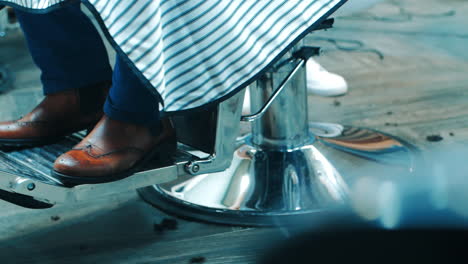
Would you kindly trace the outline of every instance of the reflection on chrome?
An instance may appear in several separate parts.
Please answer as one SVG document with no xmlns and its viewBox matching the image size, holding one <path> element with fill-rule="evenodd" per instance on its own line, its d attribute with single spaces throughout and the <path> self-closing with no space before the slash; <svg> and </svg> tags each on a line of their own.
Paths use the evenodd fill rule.
<svg viewBox="0 0 468 264">
<path fill-rule="evenodd" d="M 246 217 L 262 217 L 260 225 L 271 224 L 281 224 L 285 221 L 289 221 L 291 215 L 305 217 L 330 210 L 337 207 L 351 205 L 357 213 L 366 220 L 379 220 L 385 228 L 395 228 L 399 220 L 399 191 L 392 181 L 382 182 L 389 177 L 394 180 L 406 177 L 414 170 L 415 162 L 411 155 L 413 147 L 384 134 L 370 130 L 341 126 L 343 129 L 340 135 L 333 137 L 316 137 L 312 144 L 292 149 L 264 149 L 252 143 L 251 138 L 244 138 L 244 143 L 234 154 L 231 166 L 224 172 L 200 175 L 183 182 L 168 183 L 152 187 L 153 199 L 163 199 L 153 203 L 160 204 L 166 199 L 177 198 L 182 211 L 186 207 L 203 211 L 210 215 L 207 221 L 224 222 L 234 222 L 243 220 L 247 223 Z M 226 215 L 222 220 L 216 219 L 215 213 L 230 212 L 231 220 L 226 220 Z M 335 129 L 338 125 L 331 124 Z"/>
<path fill-rule="evenodd" d="M 140 192 L 145 200 L 164 210 L 179 215 L 212 222 L 247 225 L 279 225 L 291 223 L 291 219 L 304 218 L 325 214 L 336 208 L 348 205 L 350 198 L 350 188 L 355 180 L 372 173 L 404 176 L 414 170 L 414 148 L 401 140 L 372 130 L 327 123 L 309 123 L 305 72 L 302 67 L 290 80 L 281 93 L 277 94 L 277 89 L 292 72 L 296 70 L 297 58 L 287 58 L 260 77 L 258 81 L 250 86 L 251 110 L 255 112 L 262 108 L 272 95 L 278 96 L 261 118 L 253 123 L 251 136 L 240 138 L 241 143 L 221 142 L 225 146 L 240 146 L 234 153 L 230 152 L 228 158 L 233 158 L 229 168 L 222 172 L 200 175 L 185 181 L 180 181 L 154 186 Z M 393 187 L 389 185 L 381 190 L 381 198 L 385 202 L 393 197 Z M 389 211 L 385 211 L 385 224 L 390 227 L 394 224 L 396 215 Z M 369 212 L 364 212 L 370 216 L 381 213 Z"/>
</svg>

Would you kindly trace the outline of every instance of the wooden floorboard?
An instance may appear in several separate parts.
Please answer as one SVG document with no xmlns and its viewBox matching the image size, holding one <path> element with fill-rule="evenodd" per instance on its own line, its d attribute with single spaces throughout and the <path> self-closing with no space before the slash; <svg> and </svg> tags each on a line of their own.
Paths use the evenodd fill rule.
<svg viewBox="0 0 468 264">
<path fill-rule="evenodd" d="M 468 42 L 468 3 L 464 0 L 400 0 L 384 2 L 365 13 L 351 18 L 337 20 L 335 29 L 313 34 L 306 39 L 307 44 L 322 46 L 325 53 L 317 60 L 329 70 L 343 75 L 349 83 L 350 91 L 346 96 L 334 98 L 323 98 L 311 95 L 309 99 L 311 121 L 340 123 L 375 128 L 398 136 L 417 145 L 424 151 L 455 145 L 462 146 L 468 142 L 468 54 L 466 50 Z M 63 205 L 40 211 L 26 209 L 0 202 L 0 259 L 2 263 L 147 263 L 180 264 L 193 262 L 233 264 L 253 263 L 274 242 L 288 237 L 283 230 L 272 228 L 242 228 L 199 223 L 177 219 L 177 229 L 155 231 L 154 225 L 166 219 L 174 219 L 146 204 L 133 192 L 90 202 L 71 205 Z M 21 34 L 17 32 L 0 41 L 0 64 L 5 64 L 15 76 L 14 89 L 0 95 L 0 119 L 4 120 L 17 117 L 25 113 L 41 99 L 38 69 L 33 66 Z M 335 44 L 322 38 L 363 42 L 363 50 L 345 51 L 336 49 Z M 411 19 L 399 22 L 376 21 L 370 17 L 402 18 L 396 3 L 414 15 Z M 443 141 L 430 143 L 426 138 L 430 135 L 442 135 Z M 383 60 L 368 49 L 375 49 L 385 56 Z M 451 11 L 456 11 L 453 15 L 442 15 Z"/>
</svg>

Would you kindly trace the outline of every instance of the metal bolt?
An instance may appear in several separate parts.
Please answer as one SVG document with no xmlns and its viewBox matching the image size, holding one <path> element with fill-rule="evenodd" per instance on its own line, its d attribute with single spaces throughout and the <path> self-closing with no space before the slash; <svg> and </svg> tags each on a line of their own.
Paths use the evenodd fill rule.
<svg viewBox="0 0 468 264">
<path fill-rule="evenodd" d="M 33 191 L 36 187 L 34 183 L 30 183 L 27 185 L 27 189 L 30 191 Z"/>
<path fill-rule="evenodd" d="M 200 170 L 200 166 L 198 165 L 193 165 L 192 170 L 193 173 L 198 173 Z"/>
</svg>

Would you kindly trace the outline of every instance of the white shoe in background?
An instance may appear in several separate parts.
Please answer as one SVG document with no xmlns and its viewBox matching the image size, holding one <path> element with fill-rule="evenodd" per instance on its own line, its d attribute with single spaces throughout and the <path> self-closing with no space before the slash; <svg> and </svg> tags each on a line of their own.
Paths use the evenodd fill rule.
<svg viewBox="0 0 468 264">
<path fill-rule="evenodd" d="M 313 59 L 309 59 L 306 64 L 306 69 L 307 87 L 308 93 L 316 94 L 316 95 L 329 97 L 330 96 L 337 96 L 346 94 L 348 90 L 348 85 L 344 78 L 336 74 L 329 72 L 325 69 Z"/>
</svg>

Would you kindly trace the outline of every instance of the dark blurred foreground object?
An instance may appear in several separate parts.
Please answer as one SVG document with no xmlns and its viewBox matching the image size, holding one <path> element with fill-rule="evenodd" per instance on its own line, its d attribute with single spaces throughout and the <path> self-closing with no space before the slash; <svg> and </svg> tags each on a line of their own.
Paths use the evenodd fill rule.
<svg viewBox="0 0 468 264">
<path fill-rule="evenodd" d="M 468 263 L 468 252 L 465 247 L 468 242 L 468 229 L 463 227 L 464 220 L 459 218 L 443 223 L 452 223 L 447 228 L 434 222 L 434 228 L 429 225 L 419 228 L 412 225 L 393 230 L 381 228 L 378 224 L 356 220 L 350 220 L 350 216 L 344 216 L 331 221 L 324 227 L 314 228 L 314 231 L 309 230 L 282 242 L 267 253 L 259 263 L 263 264 L 290 263 L 296 264 L 323 263 L 393 263 Z M 426 219 L 432 219 L 428 214 Z"/>
<path fill-rule="evenodd" d="M 332 232 L 317 232 L 309 233 L 288 241 L 282 246 L 272 251 L 273 253 L 264 259 L 262 263 L 266 264 L 285 263 L 295 263 L 300 264 L 305 263 L 397 263 L 468 263 L 468 254 L 466 250 L 466 244 L 468 240 L 468 234 L 466 230 L 448 229 L 435 229 L 383 230 L 368 228 L 370 229 L 351 230 Z"/>
<path fill-rule="evenodd" d="M 468 225 L 465 202 L 465 196 L 456 196 L 457 191 L 450 187 L 445 193 L 439 185 L 429 187 L 427 182 L 431 181 L 430 174 L 424 174 L 425 182 L 419 178 L 415 178 L 419 185 L 402 182 L 395 184 L 395 191 L 392 199 L 383 200 L 379 195 L 367 196 L 366 201 L 373 199 L 381 201 L 374 214 L 371 206 L 361 200 L 360 204 L 355 201 L 353 208 L 320 220 L 297 223 L 295 230 L 289 231 L 297 233 L 268 251 L 260 263 L 265 264 L 288 263 L 300 264 L 305 263 L 393 263 L 468 263 L 468 252 L 466 248 L 468 241 Z M 457 181 L 457 186 L 464 186 L 461 181 Z M 450 177 L 455 177 L 452 169 Z M 359 210 L 355 208 L 367 208 L 367 210 Z M 443 194 L 451 195 L 445 199 Z M 425 184 L 427 188 L 421 188 Z M 451 181 L 446 177 L 447 182 Z"/>
</svg>

